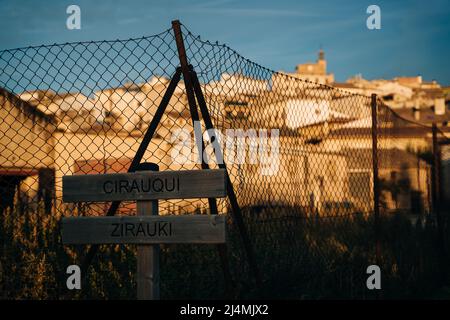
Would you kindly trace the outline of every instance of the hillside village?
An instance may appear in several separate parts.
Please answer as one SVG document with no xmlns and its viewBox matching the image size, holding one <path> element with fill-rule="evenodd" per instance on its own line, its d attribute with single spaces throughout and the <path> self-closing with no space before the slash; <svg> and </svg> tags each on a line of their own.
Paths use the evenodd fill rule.
<svg viewBox="0 0 450 320">
<path fill-rule="evenodd" d="M 320 50 L 316 63 L 299 64 L 293 73 L 275 72 L 270 79 L 258 79 L 238 74 L 222 74 L 221 78 L 201 85 L 214 123 L 220 131 L 231 128 L 254 129 L 280 129 L 280 154 L 278 175 L 261 177 L 256 164 L 229 165 L 230 173 L 241 206 L 252 206 L 269 202 L 281 205 L 301 206 L 314 209 L 304 211 L 325 214 L 337 206 L 367 212 L 372 208 L 372 151 L 370 94 L 376 93 L 381 100 L 402 118 L 429 126 L 434 122 L 444 132 L 450 132 L 450 93 L 434 81 L 426 82 L 420 77 L 401 77 L 390 80 L 366 80 L 357 75 L 343 83 L 334 82 L 334 74 L 328 73 L 324 52 Z M 17 95 L 0 88 L 1 147 L 0 162 L 0 211 L 12 205 L 15 199 L 27 204 L 42 198 L 49 213 L 54 205 L 60 207 L 63 175 L 120 172 L 126 171 L 157 108 L 170 81 L 167 77 L 154 76 L 145 83 L 128 83 L 121 86 L 97 91 L 90 97 L 79 92 L 61 93 L 49 90 L 27 91 Z M 393 118 L 386 115 L 379 138 L 380 178 L 387 180 L 408 180 L 409 187 L 398 195 L 387 192 L 383 193 L 386 209 L 408 209 L 420 207 L 427 212 L 426 199 L 430 197 L 429 182 L 429 164 L 417 158 L 413 153 L 430 148 L 431 131 L 419 125 L 394 123 Z M 177 128 L 192 127 L 183 81 L 178 86 L 146 155 L 146 159 L 160 163 L 160 170 L 188 168 L 173 161 L 170 156 L 174 143 L 172 135 Z M 166 201 L 161 208 L 162 213 L 192 211 L 205 203 L 181 201 Z"/>
</svg>

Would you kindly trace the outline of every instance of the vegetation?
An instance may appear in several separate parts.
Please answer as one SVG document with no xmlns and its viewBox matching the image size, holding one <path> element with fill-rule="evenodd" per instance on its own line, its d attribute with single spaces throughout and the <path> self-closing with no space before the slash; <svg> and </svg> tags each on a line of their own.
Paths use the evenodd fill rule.
<svg viewBox="0 0 450 320">
<path fill-rule="evenodd" d="M 366 267 L 376 262 L 376 242 L 373 217 L 358 213 L 332 217 L 306 217 L 300 208 L 278 208 L 261 208 L 256 212 L 244 207 L 245 220 L 256 253 L 257 263 L 263 277 L 261 287 L 257 287 L 248 266 L 241 241 L 236 230 L 230 220 L 228 249 L 229 263 L 234 282 L 232 298 L 316 299 L 343 298 L 373 299 L 377 293 L 366 289 Z M 43 209 L 23 214 L 9 210 L 3 213 L 0 222 L 0 296 L 5 299 L 136 299 L 135 277 L 136 263 L 135 258 L 136 248 L 132 245 L 114 245 L 102 246 L 88 272 L 87 281 L 80 290 L 69 291 L 66 287 L 66 267 L 71 264 L 80 264 L 88 246 L 62 246 L 60 236 L 59 217 L 45 214 Z M 413 224 L 404 214 L 395 214 L 382 217 L 380 234 L 382 282 L 381 298 L 425 298 L 432 297 L 449 283 L 444 270 L 449 262 L 438 245 L 436 226 L 431 219 Z M 162 247 L 161 276 L 161 294 L 163 299 L 212 299 L 230 297 L 226 295 L 222 269 L 215 246 L 200 245 L 172 245 Z"/>
</svg>

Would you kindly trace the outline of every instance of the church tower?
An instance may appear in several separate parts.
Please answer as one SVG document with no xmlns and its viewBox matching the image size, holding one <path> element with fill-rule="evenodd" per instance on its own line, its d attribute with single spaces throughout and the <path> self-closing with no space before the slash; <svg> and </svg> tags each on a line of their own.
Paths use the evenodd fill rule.
<svg viewBox="0 0 450 320">
<path fill-rule="evenodd" d="M 326 75 L 326 65 L 325 54 L 323 50 L 324 49 L 320 49 L 318 55 L 317 65 L 318 67 L 318 73 L 322 75 Z"/>
<path fill-rule="evenodd" d="M 317 59 L 315 63 L 308 63 L 300 64 L 296 66 L 296 72 L 290 75 L 313 82 L 323 84 L 330 84 L 334 82 L 334 74 L 327 74 L 327 63 L 325 59 L 325 53 L 321 48 L 318 53 Z"/>
</svg>

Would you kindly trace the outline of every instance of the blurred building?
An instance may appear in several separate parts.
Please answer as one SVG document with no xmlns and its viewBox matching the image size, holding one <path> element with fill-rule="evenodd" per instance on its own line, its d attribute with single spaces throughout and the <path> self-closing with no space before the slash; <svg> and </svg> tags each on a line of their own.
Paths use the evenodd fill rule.
<svg viewBox="0 0 450 320">
<path fill-rule="evenodd" d="M 51 208 L 54 195 L 55 182 L 54 171 L 54 134 L 56 127 L 56 120 L 54 116 L 43 112 L 10 92 L 0 88 L 0 181 L 0 213 L 5 209 L 17 203 L 21 208 L 34 200 L 44 200 L 47 212 Z"/>
<path fill-rule="evenodd" d="M 236 129 L 279 129 L 279 166 L 277 174 L 261 177 L 261 163 L 230 164 L 228 168 L 241 206 L 252 206 L 267 203 L 305 207 L 305 212 L 315 212 L 319 214 L 342 209 L 367 212 L 372 209 L 373 190 L 371 120 L 370 94 L 375 93 L 401 117 L 425 124 L 437 121 L 441 128 L 447 128 L 449 91 L 434 82 L 423 82 L 421 77 L 369 81 L 357 76 L 343 83 L 335 83 L 333 74 L 327 72 L 327 64 L 322 49 L 315 63 L 298 64 L 295 73 L 269 73 L 256 76 L 223 73 L 219 79 L 201 85 L 214 123 L 219 130 Z M 61 200 L 63 175 L 122 172 L 127 170 L 171 80 L 157 75 L 143 83 L 128 83 L 115 87 L 98 90 L 87 96 L 80 92 L 58 93 L 48 90 L 26 91 L 17 96 L 2 89 L 2 117 L 8 119 L 1 123 L 2 142 L 7 148 L 0 156 L 0 182 L 14 175 L 16 182 L 8 194 L 24 189 L 28 197 L 39 200 L 43 194 Z M 385 131 L 379 138 L 381 178 L 387 181 L 383 195 L 388 209 L 407 209 L 427 201 L 429 194 L 428 164 L 413 154 L 430 146 L 431 132 L 414 126 L 410 127 L 391 120 Z M 148 161 L 158 162 L 161 170 L 192 169 L 176 162 L 171 156 L 177 141 L 173 136 L 176 131 L 184 128 L 193 130 L 183 81 L 178 85 L 144 158 Z M 170 212 L 192 211 L 203 202 L 165 201 L 161 209 Z M 387 191 L 398 187 L 402 190 L 397 195 Z M 33 180 L 29 182 L 19 183 L 29 177 Z M 196 152 L 195 144 L 189 152 Z"/>
<path fill-rule="evenodd" d="M 450 115 L 449 96 L 441 85 L 434 81 L 429 82 L 423 81 L 422 76 L 410 77 L 399 77 L 389 80 L 382 79 L 372 80 L 368 80 L 364 79 L 360 76 L 356 76 L 343 83 L 332 83 L 333 87 L 360 94 L 367 95 L 374 93 L 387 105 L 393 109 L 398 115 L 406 119 L 427 125 L 434 123 L 441 128 L 445 128 L 449 126 Z"/>
<path fill-rule="evenodd" d="M 334 81 L 334 74 L 330 73 L 327 73 L 327 62 L 325 58 L 325 52 L 321 49 L 318 54 L 318 57 L 315 63 L 310 62 L 302 64 L 298 64 L 296 67 L 296 72 L 292 73 L 285 73 L 292 77 L 308 81 L 315 83 L 324 84 L 332 84 Z"/>
</svg>

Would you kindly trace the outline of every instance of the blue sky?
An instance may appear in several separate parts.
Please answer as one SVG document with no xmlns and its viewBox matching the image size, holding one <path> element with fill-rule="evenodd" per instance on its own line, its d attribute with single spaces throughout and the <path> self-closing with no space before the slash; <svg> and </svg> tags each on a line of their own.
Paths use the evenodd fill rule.
<svg viewBox="0 0 450 320">
<path fill-rule="evenodd" d="M 164 1 L 140 0 L 111 1 L 97 0 L 93 1 L 59 0 L 48 1 L 18 0 L 0 0 L 0 50 L 33 45 L 70 42 L 84 40 L 98 40 L 123 39 L 154 34 L 169 28 L 171 20 L 178 19 L 194 33 L 201 35 L 203 39 L 225 43 L 247 58 L 274 70 L 293 71 L 296 64 L 315 60 L 319 47 L 325 49 L 329 71 L 335 73 L 337 81 L 343 81 L 353 75 L 360 73 L 367 79 L 422 75 L 428 82 L 434 79 L 445 85 L 450 85 L 450 0 L 409 1 L 321 0 L 300 1 L 296 0 L 210 0 L 168 0 Z M 66 7 L 71 4 L 80 5 L 82 26 L 81 30 L 67 30 L 66 25 Z M 366 28 L 367 8 L 371 3 L 381 7 L 381 30 L 370 30 Z"/>
</svg>

